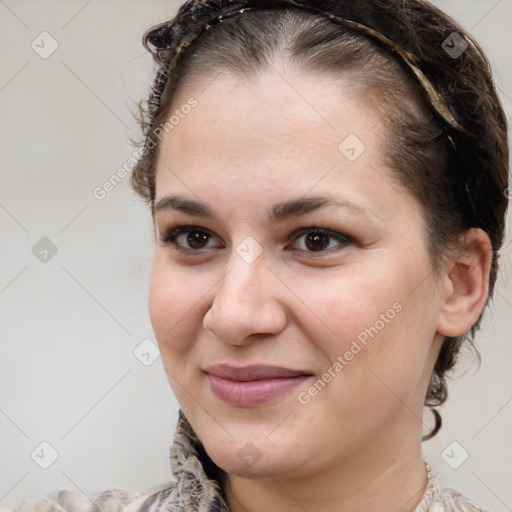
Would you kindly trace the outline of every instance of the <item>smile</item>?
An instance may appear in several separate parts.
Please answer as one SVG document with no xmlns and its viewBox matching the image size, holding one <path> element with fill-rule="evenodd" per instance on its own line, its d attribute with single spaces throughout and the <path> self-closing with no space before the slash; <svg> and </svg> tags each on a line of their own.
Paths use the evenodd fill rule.
<svg viewBox="0 0 512 512">
<path fill-rule="evenodd" d="M 295 377 L 284 377 L 273 379 L 263 379 L 248 381 L 240 381 L 225 379 L 216 375 L 209 374 L 208 378 L 212 392 L 220 399 L 228 404 L 243 407 L 247 407 L 264 404 L 278 398 L 287 393 L 310 377 L 309 375 L 302 375 Z"/>
<path fill-rule="evenodd" d="M 247 367 L 239 368 L 226 365 L 218 365 L 205 370 L 213 393 L 220 399 L 230 405 L 242 407 L 256 406 L 270 402 L 284 395 L 312 376 L 305 372 L 270 366 L 255 365 Z"/>
</svg>

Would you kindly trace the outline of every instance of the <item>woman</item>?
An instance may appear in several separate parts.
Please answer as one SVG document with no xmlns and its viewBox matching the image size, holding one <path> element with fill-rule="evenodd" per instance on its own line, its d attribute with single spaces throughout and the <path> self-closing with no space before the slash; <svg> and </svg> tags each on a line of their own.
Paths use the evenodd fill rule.
<svg viewBox="0 0 512 512">
<path fill-rule="evenodd" d="M 140 160 L 133 171 L 132 185 L 150 205 L 155 225 L 156 245 L 150 292 L 150 315 L 168 379 L 182 409 L 170 453 L 175 481 L 138 493 L 109 490 L 92 496 L 100 510 L 244 511 L 347 510 L 412 511 L 485 510 L 453 489 L 441 489 L 421 450 L 421 441 L 437 434 L 442 420 L 436 409 L 447 397 L 445 376 L 463 343 L 471 343 L 495 285 L 507 206 L 508 152 L 506 123 L 483 52 L 459 25 L 424 0 L 318 1 L 219 0 L 204 2 L 192 0 L 181 6 L 175 18 L 149 30 L 143 40 L 159 65 L 147 107 L 142 106 L 143 141 Z M 22 504 L 15 510 L 92 510 L 91 500 L 67 490 Z"/>
</svg>

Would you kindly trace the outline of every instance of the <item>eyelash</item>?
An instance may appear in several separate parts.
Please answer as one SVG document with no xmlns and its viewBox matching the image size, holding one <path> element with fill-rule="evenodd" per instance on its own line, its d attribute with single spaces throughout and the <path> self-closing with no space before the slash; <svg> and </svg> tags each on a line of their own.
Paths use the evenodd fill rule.
<svg viewBox="0 0 512 512">
<path fill-rule="evenodd" d="M 190 255 L 200 254 L 205 249 L 187 249 L 177 244 L 176 237 L 183 233 L 198 232 L 213 236 L 208 230 L 195 226 L 175 225 L 168 228 L 161 238 L 161 242 L 165 245 L 174 245 L 173 250 Z M 315 227 L 306 227 L 295 231 L 291 236 L 293 243 L 303 235 L 312 233 L 325 235 L 338 240 L 341 246 L 347 246 L 353 244 L 354 240 L 350 237 L 334 231 L 327 229 Z M 313 255 L 318 254 L 320 255 L 332 252 L 332 248 L 327 250 L 315 251 L 303 251 Z"/>
</svg>

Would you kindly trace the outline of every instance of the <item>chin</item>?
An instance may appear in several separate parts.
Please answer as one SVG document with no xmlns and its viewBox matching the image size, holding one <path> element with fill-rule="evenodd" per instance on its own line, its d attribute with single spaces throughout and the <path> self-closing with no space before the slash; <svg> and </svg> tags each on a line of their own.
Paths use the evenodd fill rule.
<svg viewBox="0 0 512 512">
<path fill-rule="evenodd" d="M 293 463 L 285 453 L 280 453 L 274 449 L 270 452 L 267 448 L 259 449 L 255 444 L 250 442 L 244 443 L 238 442 L 236 443 L 224 444 L 225 448 L 219 448 L 219 443 L 212 449 L 208 449 L 208 442 L 206 442 L 205 447 L 208 454 L 215 464 L 227 473 L 242 478 L 264 478 L 273 475 L 278 475 L 293 469 Z"/>
</svg>

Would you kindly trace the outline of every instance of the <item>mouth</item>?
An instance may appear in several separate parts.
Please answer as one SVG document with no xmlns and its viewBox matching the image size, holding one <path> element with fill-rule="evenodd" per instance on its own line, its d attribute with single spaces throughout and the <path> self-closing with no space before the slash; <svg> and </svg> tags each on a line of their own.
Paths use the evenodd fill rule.
<svg viewBox="0 0 512 512">
<path fill-rule="evenodd" d="M 306 371 L 266 365 L 253 365 L 242 367 L 238 367 L 227 365 L 216 365 L 205 369 L 212 392 L 224 402 L 232 406 L 247 407 L 261 405 L 277 399 L 281 397 L 303 382 L 310 378 L 312 374 Z"/>
</svg>

